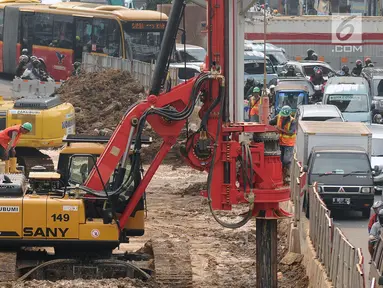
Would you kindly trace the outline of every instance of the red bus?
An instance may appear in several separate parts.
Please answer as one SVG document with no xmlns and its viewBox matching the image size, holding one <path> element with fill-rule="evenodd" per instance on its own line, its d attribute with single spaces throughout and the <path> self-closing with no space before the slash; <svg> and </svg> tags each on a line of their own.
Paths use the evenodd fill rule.
<svg viewBox="0 0 383 288">
<path fill-rule="evenodd" d="M 19 56 L 24 48 L 28 49 L 29 53 L 43 59 L 47 65 L 48 71 L 56 81 L 68 79 L 73 70 L 72 64 L 77 61 L 81 62 L 83 52 L 137 60 L 149 62 L 155 59 L 160 49 L 161 42 L 167 19 L 166 15 L 157 11 L 134 10 L 119 6 L 113 6 L 88 3 L 66 2 L 50 5 L 14 2 L 0 2 L 0 72 L 14 75 Z"/>
</svg>

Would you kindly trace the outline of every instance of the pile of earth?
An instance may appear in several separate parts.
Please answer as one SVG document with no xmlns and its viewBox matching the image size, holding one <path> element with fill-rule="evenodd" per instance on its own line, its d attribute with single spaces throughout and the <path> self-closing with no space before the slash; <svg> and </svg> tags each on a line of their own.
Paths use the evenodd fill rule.
<svg viewBox="0 0 383 288">
<path fill-rule="evenodd" d="M 90 135 L 111 135 L 127 110 L 132 104 L 145 99 L 144 88 L 137 80 L 133 78 L 129 72 L 111 69 L 107 69 L 99 72 L 85 72 L 77 76 L 70 77 L 60 88 L 57 92 L 59 94 L 62 101 L 71 103 L 75 107 L 76 117 L 76 133 Z M 146 136 L 152 137 L 153 143 L 148 147 L 144 147 L 141 152 L 141 158 L 144 164 L 150 164 L 159 150 L 163 140 L 155 133 L 148 123 L 142 133 Z M 179 141 L 172 149 L 165 159 L 165 163 L 172 164 L 175 168 L 184 164 L 179 151 Z M 187 133 L 187 129 L 191 133 L 196 130 L 200 122 L 198 115 L 198 108 L 196 108 L 189 120 L 189 127 L 183 129 L 179 138 L 180 141 L 185 140 Z"/>
<path fill-rule="evenodd" d="M 144 93 L 144 87 L 126 71 L 121 71 L 112 69 L 108 69 L 97 72 L 85 72 L 77 76 L 70 77 L 57 91 L 62 101 L 71 103 L 75 107 L 76 117 L 76 126 L 77 134 L 97 135 L 102 131 L 110 132 L 114 130 L 128 108 L 136 102 L 145 98 Z"/>
</svg>

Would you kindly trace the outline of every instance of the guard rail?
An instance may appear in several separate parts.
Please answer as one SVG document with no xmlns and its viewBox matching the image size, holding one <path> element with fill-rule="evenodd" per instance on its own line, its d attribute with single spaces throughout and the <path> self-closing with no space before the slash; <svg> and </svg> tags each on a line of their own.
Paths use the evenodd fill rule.
<svg viewBox="0 0 383 288">
<path fill-rule="evenodd" d="M 305 191 L 308 191 L 309 199 L 309 236 L 316 253 L 318 259 L 324 267 L 328 278 L 331 281 L 334 288 L 366 288 L 364 273 L 363 264 L 364 259 L 361 248 L 357 248 L 352 245 L 340 228 L 335 226 L 331 217 L 330 211 L 322 200 L 317 190 L 317 185 L 308 186 L 305 179 L 306 175 L 303 171 L 302 166 L 297 159 L 295 154 L 291 169 L 291 199 L 294 204 L 294 221 L 299 221 L 302 213 L 302 199 Z M 315 283 L 315 278 L 310 280 Z"/>
<path fill-rule="evenodd" d="M 87 72 L 96 72 L 105 69 L 113 69 L 130 72 L 132 76 L 140 82 L 144 87 L 146 91 L 150 88 L 153 73 L 155 64 L 151 63 L 143 62 L 135 60 L 131 60 L 113 57 L 110 56 L 96 55 L 89 53 L 83 52 L 82 65 L 83 69 Z M 169 68 L 167 80 L 165 89 L 168 89 L 177 85 L 178 83 L 178 68 Z"/>
</svg>

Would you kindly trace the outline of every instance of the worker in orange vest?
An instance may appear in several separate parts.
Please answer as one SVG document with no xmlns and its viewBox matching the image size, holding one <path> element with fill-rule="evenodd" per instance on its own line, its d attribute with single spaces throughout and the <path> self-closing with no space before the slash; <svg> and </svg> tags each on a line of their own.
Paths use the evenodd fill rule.
<svg viewBox="0 0 383 288">
<path fill-rule="evenodd" d="M 259 122 L 259 107 L 261 103 L 260 90 L 260 88 L 259 87 L 255 87 L 254 86 L 252 95 L 250 96 L 249 103 L 249 118 L 250 122 Z"/>
<path fill-rule="evenodd" d="M 285 183 L 290 183 L 290 165 L 292 161 L 296 139 L 296 123 L 295 119 L 291 116 L 292 110 L 290 106 L 283 106 L 280 112 L 277 116 L 270 120 L 269 125 L 275 125 L 280 134 L 279 138 L 279 142 L 281 153 L 281 159 L 283 170 L 284 179 Z"/>
<path fill-rule="evenodd" d="M 20 139 L 21 135 L 26 134 L 32 131 L 32 124 L 28 122 L 21 125 L 16 125 L 12 126 L 0 131 L 0 159 L 5 161 L 5 173 L 16 173 L 21 172 L 16 169 L 17 163 L 16 153 L 15 148 Z"/>
</svg>

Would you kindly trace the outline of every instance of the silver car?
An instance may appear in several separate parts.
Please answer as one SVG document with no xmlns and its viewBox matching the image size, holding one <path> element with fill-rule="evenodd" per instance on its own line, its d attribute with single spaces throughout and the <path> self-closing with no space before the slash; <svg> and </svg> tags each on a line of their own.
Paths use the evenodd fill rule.
<svg viewBox="0 0 383 288">
<path fill-rule="evenodd" d="M 295 117 L 299 121 L 323 121 L 342 122 L 346 122 L 342 115 L 341 111 L 334 105 L 316 104 L 314 105 L 302 105 L 298 106 L 297 111 Z"/>
</svg>

